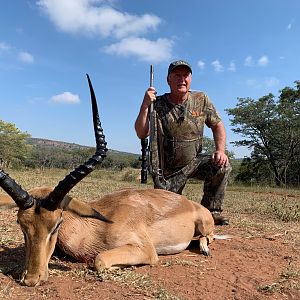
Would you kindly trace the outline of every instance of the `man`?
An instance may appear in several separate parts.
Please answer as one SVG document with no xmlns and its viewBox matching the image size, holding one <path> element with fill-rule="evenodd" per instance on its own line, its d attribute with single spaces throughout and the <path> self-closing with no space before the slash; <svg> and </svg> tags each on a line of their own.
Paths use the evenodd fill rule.
<svg viewBox="0 0 300 300">
<path fill-rule="evenodd" d="M 229 174 L 231 170 L 228 158 L 225 153 L 226 135 L 225 129 L 223 123 L 214 106 L 206 94 L 199 92 L 191 92 L 190 89 L 192 78 L 192 69 L 189 63 L 181 60 L 170 63 L 168 70 L 167 81 L 171 92 L 157 97 L 155 87 L 148 88 L 144 96 L 140 111 L 135 123 L 135 128 L 137 135 L 140 139 L 145 138 L 150 134 L 148 109 L 151 103 L 154 102 L 154 108 L 157 114 L 157 131 L 160 148 L 160 153 L 161 159 L 160 164 L 165 178 L 176 178 L 176 174 L 181 170 L 188 174 L 189 178 L 196 178 L 204 181 L 203 197 L 201 203 L 210 210 L 214 218 L 216 225 L 225 225 L 229 224 L 229 219 L 221 215 L 225 190 Z M 215 152 L 211 155 L 205 155 L 201 154 L 202 146 L 204 123 L 212 130 L 215 144 Z M 183 181 L 185 182 L 175 180 L 168 189 L 174 192 L 181 194 L 188 178 Z M 160 186 L 154 186 L 156 189 Z"/>
</svg>

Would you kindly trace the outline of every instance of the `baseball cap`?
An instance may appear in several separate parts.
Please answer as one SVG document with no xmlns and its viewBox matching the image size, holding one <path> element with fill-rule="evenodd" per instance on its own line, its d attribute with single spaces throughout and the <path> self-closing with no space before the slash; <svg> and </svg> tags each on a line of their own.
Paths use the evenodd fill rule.
<svg viewBox="0 0 300 300">
<path fill-rule="evenodd" d="M 185 61 L 181 60 L 176 60 L 178 61 L 174 61 L 170 63 L 168 70 L 168 75 L 177 67 L 182 66 L 186 66 L 188 69 L 189 67 L 189 69 L 192 74 L 192 69 L 189 63 Z"/>
</svg>

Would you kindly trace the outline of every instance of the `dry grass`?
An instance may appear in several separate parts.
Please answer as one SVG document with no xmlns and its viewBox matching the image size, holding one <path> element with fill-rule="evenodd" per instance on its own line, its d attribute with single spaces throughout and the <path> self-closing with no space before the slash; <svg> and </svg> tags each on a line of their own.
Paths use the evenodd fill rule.
<svg viewBox="0 0 300 300">
<path fill-rule="evenodd" d="M 280 274 L 279 275 L 278 281 L 263 285 L 259 286 L 257 290 L 263 293 L 270 294 L 275 294 L 273 293 L 278 292 L 281 294 L 287 294 L 289 290 L 296 290 L 300 291 L 300 271 L 297 266 L 296 267 L 294 263 L 290 262 L 288 268 Z"/>
<path fill-rule="evenodd" d="M 140 274 L 135 271 L 135 266 L 130 268 L 113 270 L 104 270 L 96 272 L 96 276 L 97 280 L 104 281 L 108 281 L 106 280 L 117 282 L 123 285 L 128 286 L 134 287 L 137 291 L 143 291 L 144 296 L 148 298 L 160 300 L 181 300 L 176 296 L 171 294 L 165 289 L 156 283 L 154 283 L 149 275 Z"/>
</svg>

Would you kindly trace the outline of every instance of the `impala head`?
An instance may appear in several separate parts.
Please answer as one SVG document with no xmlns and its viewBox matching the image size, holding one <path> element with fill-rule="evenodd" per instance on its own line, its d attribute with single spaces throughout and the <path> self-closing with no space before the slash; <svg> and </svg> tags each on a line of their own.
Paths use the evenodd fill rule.
<svg viewBox="0 0 300 300">
<path fill-rule="evenodd" d="M 96 218 L 104 221 L 108 221 L 105 217 L 88 206 L 82 205 L 78 210 L 72 203 L 71 198 L 67 194 L 75 185 L 91 172 L 95 169 L 96 165 L 102 162 L 107 153 L 106 144 L 98 113 L 97 103 L 91 82 L 87 74 L 91 97 L 94 129 L 96 142 L 96 152 L 89 160 L 75 169 L 61 181 L 58 184 L 55 188 L 42 187 L 26 191 L 7 174 L 2 170 L 0 170 L 0 185 L 13 199 L 19 208 L 17 218 L 24 235 L 26 256 L 24 271 L 22 276 L 21 283 L 28 286 L 36 286 L 48 279 L 48 264 L 55 247 L 59 228 L 62 221 L 62 213 L 64 209 L 70 209 L 76 213 L 88 217 Z"/>
</svg>

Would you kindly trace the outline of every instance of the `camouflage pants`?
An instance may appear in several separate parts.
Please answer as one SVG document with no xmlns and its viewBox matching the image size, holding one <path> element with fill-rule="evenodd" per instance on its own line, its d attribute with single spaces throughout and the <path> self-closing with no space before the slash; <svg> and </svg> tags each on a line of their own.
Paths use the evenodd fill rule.
<svg viewBox="0 0 300 300">
<path fill-rule="evenodd" d="M 228 182 L 228 178 L 232 167 L 221 168 L 217 166 L 212 162 L 211 155 L 201 155 L 186 167 L 179 171 L 174 173 L 166 178 L 168 184 L 166 188 L 168 190 L 176 193 L 181 194 L 187 182 L 188 178 L 195 178 L 204 181 L 203 195 L 202 199 L 201 204 L 207 208 L 211 211 L 222 211 L 222 207 L 224 199 L 225 191 Z M 154 188 L 162 188 L 155 184 L 154 183 Z"/>
</svg>

